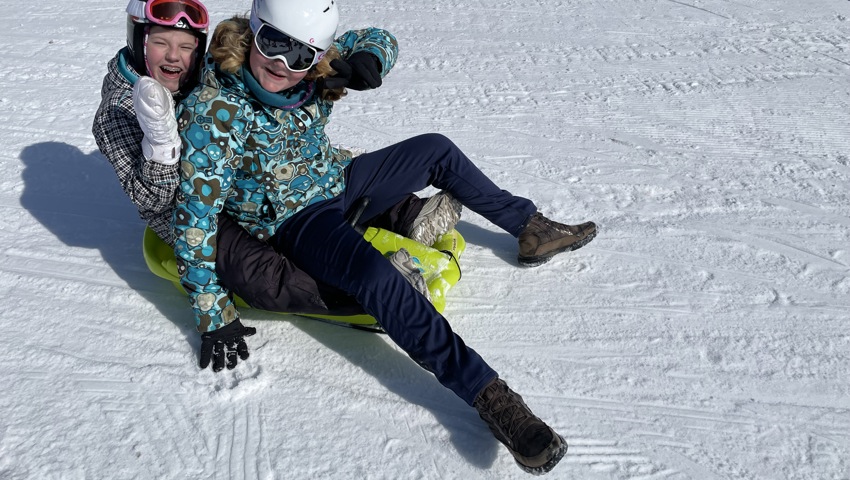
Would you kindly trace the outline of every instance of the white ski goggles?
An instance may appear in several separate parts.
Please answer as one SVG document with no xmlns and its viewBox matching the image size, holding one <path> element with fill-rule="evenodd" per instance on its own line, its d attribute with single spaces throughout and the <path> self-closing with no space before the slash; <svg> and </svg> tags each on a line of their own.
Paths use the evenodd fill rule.
<svg viewBox="0 0 850 480">
<path fill-rule="evenodd" d="M 302 42 L 286 34 L 267 23 L 263 23 L 254 36 L 254 43 L 259 52 L 266 58 L 282 60 L 288 69 L 293 72 L 303 72 L 320 62 L 324 56 L 325 52 Z"/>
</svg>

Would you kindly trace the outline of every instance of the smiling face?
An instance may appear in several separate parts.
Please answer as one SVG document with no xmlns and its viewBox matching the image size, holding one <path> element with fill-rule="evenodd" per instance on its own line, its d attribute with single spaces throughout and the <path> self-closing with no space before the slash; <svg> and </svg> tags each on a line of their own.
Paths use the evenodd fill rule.
<svg viewBox="0 0 850 480">
<path fill-rule="evenodd" d="M 251 72 L 258 82 L 265 90 L 275 93 L 283 91 L 296 85 L 306 76 L 309 71 L 299 72 L 293 72 L 288 69 L 283 61 L 278 59 L 269 59 L 262 55 L 257 48 L 254 42 L 251 42 L 251 47 L 249 61 Z"/>
<path fill-rule="evenodd" d="M 177 92 L 193 73 L 193 69 L 198 39 L 192 34 L 184 30 L 156 26 L 152 26 L 147 37 L 146 48 L 146 58 L 149 75 L 172 92 Z"/>
</svg>

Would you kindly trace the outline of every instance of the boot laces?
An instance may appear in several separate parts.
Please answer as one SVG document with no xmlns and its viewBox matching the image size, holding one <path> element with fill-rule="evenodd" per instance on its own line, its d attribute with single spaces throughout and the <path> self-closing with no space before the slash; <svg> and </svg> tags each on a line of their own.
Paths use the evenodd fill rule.
<svg viewBox="0 0 850 480">
<path fill-rule="evenodd" d="M 525 424 L 528 419 L 533 418 L 533 415 L 527 410 L 520 397 L 507 389 L 502 389 L 494 388 L 492 393 L 493 397 L 487 402 L 487 408 L 489 413 L 498 424 L 500 428 L 507 436 L 513 443 L 514 437 Z"/>
<path fill-rule="evenodd" d="M 559 223 L 551 220 L 539 213 L 538 213 L 532 218 L 535 223 L 540 222 L 537 229 L 539 233 L 545 236 L 553 236 L 558 233 L 562 234 L 566 234 L 574 236 L 578 236 L 582 230 L 580 226 L 573 226 Z"/>
</svg>

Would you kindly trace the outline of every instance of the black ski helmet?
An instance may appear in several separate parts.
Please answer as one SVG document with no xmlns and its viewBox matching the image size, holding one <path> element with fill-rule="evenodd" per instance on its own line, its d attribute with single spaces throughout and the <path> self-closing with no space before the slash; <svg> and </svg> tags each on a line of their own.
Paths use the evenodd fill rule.
<svg viewBox="0 0 850 480">
<path fill-rule="evenodd" d="M 193 81 L 189 81 L 181 90 L 188 92 L 194 85 L 202 64 L 204 55 L 206 51 L 208 26 L 200 27 L 191 26 L 185 15 L 179 16 L 177 21 L 170 25 L 164 25 L 159 22 L 152 21 L 147 17 L 145 9 L 148 0 L 130 0 L 127 9 L 127 44 L 132 60 L 132 65 L 140 75 L 149 75 L 145 52 L 145 45 L 150 27 L 155 25 L 170 28 L 186 30 L 192 34 L 198 39 L 193 72 Z M 203 9 L 204 16 L 207 9 L 197 0 L 150 0 L 159 3 L 172 3 L 174 10 L 179 11 L 188 4 L 198 6 Z"/>
</svg>

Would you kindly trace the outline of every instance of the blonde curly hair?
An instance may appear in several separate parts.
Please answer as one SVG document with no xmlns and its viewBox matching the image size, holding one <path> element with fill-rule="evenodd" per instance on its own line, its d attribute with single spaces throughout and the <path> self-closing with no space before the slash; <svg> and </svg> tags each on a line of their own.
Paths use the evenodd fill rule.
<svg viewBox="0 0 850 480">
<path fill-rule="evenodd" d="M 233 74 L 238 73 L 243 65 L 247 62 L 253 40 L 253 33 L 250 28 L 248 16 L 235 16 L 218 24 L 215 30 L 208 50 L 214 60 L 223 71 Z M 330 62 L 341 57 L 336 47 L 332 46 L 321 61 L 310 69 L 304 80 L 315 81 L 332 75 L 337 72 L 330 67 Z M 330 90 L 323 90 L 320 94 L 321 98 L 332 101 L 339 100 L 348 93 L 344 88 Z"/>
</svg>

